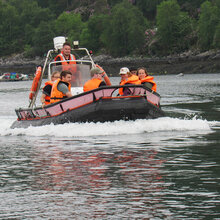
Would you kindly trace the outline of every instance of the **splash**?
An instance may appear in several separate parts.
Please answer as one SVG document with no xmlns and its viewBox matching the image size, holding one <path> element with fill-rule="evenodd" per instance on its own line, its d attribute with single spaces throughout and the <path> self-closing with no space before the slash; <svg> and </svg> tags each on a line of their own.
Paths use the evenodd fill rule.
<svg viewBox="0 0 220 220">
<path fill-rule="evenodd" d="M 74 137 L 93 136 L 116 135 L 123 135 L 136 134 L 157 132 L 176 131 L 211 131 L 211 125 L 213 125 L 213 122 L 209 122 L 205 120 L 199 119 L 194 118 L 189 120 L 185 119 L 172 118 L 168 117 L 153 119 L 144 120 L 146 119 L 141 119 L 133 121 L 120 121 L 100 123 L 68 123 L 60 125 L 54 125 L 52 124 L 38 127 L 34 127 L 10 129 L 10 126 L 14 120 L 10 119 L 0 119 L 1 125 L 0 132 L 0 136 L 6 136 L 10 135 L 15 136 L 21 135 L 34 136 L 44 136 L 67 137 Z"/>
</svg>

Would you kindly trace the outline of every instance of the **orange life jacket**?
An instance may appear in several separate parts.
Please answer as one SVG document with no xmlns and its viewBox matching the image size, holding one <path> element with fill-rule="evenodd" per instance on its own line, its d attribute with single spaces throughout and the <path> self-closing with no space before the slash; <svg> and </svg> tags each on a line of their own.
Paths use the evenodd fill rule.
<svg viewBox="0 0 220 220">
<path fill-rule="evenodd" d="M 50 96 L 49 96 L 45 94 L 46 95 L 45 98 L 45 105 L 51 104 L 50 103 Z M 51 90 L 52 90 L 53 82 L 51 81 L 47 81 L 46 83 L 45 81 L 45 86 L 44 85 L 43 90 L 44 88 L 46 86 L 49 85 L 51 86 Z"/>
<path fill-rule="evenodd" d="M 134 75 L 131 76 L 127 78 L 129 79 L 126 80 L 122 80 L 120 83 L 120 85 L 131 84 L 141 84 L 141 81 L 140 81 L 138 76 Z M 119 88 L 119 94 L 122 95 L 123 95 L 123 89 L 125 88 Z"/>
<path fill-rule="evenodd" d="M 68 90 L 71 91 L 71 84 L 63 81 L 60 80 L 62 79 L 60 79 L 56 80 L 53 84 L 51 93 L 50 102 L 50 103 L 54 103 L 59 101 L 65 98 L 67 98 L 67 96 L 60 91 L 59 91 L 57 87 L 58 87 L 58 85 L 60 82 L 64 83 L 68 86 Z"/>
<path fill-rule="evenodd" d="M 145 84 L 143 83 L 148 82 L 152 84 L 152 88 L 151 89 L 156 92 L 157 86 L 155 82 L 153 81 L 154 77 L 150 76 L 148 76 L 146 77 L 141 80 L 141 84 Z"/>
<path fill-rule="evenodd" d="M 91 79 L 86 82 L 83 87 L 84 92 L 92 90 L 98 88 L 100 84 L 102 81 L 101 79 L 93 78 L 95 79 Z"/>
<path fill-rule="evenodd" d="M 72 73 L 76 73 L 77 68 L 76 65 L 76 61 L 75 61 L 76 59 L 74 55 L 72 54 L 70 54 L 70 58 L 68 59 L 71 60 L 67 62 L 63 54 L 63 52 L 62 52 L 56 56 L 54 60 L 55 62 L 59 56 L 62 65 L 62 69 L 63 71 L 66 70 L 70 71 Z M 70 65 L 67 64 L 71 64 L 71 68 Z"/>
</svg>

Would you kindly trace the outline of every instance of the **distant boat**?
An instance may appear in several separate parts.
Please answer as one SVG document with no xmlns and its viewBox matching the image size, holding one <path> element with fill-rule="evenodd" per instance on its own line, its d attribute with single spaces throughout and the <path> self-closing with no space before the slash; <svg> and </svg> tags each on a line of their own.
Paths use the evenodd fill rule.
<svg viewBox="0 0 220 220">
<path fill-rule="evenodd" d="M 3 73 L 0 77 L 0 82 L 16 81 L 24 81 L 29 79 L 28 75 L 24 74 L 20 74 L 16 73 L 12 72 L 14 73 Z"/>
<path fill-rule="evenodd" d="M 180 77 L 184 76 L 184 74 L 182 73 L 180 73 L 175 76 Z"/>
</svg>

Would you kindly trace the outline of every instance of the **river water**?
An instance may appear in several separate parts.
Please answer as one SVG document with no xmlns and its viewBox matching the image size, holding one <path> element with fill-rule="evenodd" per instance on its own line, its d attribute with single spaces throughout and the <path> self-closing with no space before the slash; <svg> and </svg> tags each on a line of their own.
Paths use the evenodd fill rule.
<svg viewBox="0 0 220 220">
<path fill-rule="evenodd" d="M 32 81 L 0 83 L 0 125 L 0 219 L 219 219 L 220 215 L 220 85 L 220 74 L 189 74 L 182 77 L 168 75 L 155 77 L 161 97 L 161 105 L 167 117 L 151 120 L 121 121 L 109 123 L 81 123 L 58 125 L 50 125 L 39 127 L 30 127 L 26 129 L 10 129 L 10 125 L 16 119 L 14 108 L 28 106 L 28 95 Z M 118 83 L 119 78 L 112 78 L 113 82 Z"/>
</svg>

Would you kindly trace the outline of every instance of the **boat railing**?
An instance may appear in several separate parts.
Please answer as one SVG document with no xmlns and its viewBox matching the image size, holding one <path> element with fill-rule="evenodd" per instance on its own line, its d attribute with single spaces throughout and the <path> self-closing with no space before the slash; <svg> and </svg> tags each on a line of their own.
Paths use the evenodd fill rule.
<svg viewBox="0 0 220 220">
<path fill-rule="evenodd" d="M 52 54 L 57 53 L 57 50 L 53 49 L 52 49 L 48 51 L 47 54 L 42 70 L 42 72 L 35 94 L 34 98 L 31 100 L 30 101 L 29 106 L 30 108 L 34 108 L 35 104 L 38 94 L 39 91 L 41 87 L 42 80 L 44 77 L 46 68 L 48 67 L 48 78 L 50 81 L 51 77 L 51 72 L 50 65 L 55 63 L 55 61 L 54 61 L 51 62 L 51 58 L 52 60 L 54 59 L 52 55 Z M 86 48 L 75 48 L 77 49 L 73 49 L 73 51 L 85 51 L 85 53 L 89 58 L 91 60 L 84 60 L 80 59 L 76 60 L 76 62 L 80 62 L 89 63 L 93 66 L 95 66 L 94 62 L 89 52 Z M 57 62 L 63 62 L 61 61 L 56 61 Z"/>
<path fill-rule="evenodd" d="M 49 117 L 56 116 L 65 112 L 85 106 L 91 103 L 96 102 L 103 99 L 113 99 L 111 100 L 119 99 L 144 97 L 150 103 L 156 106 L 160 106 L 160 95 L 147 88 L 142 85 L 125 85 L 123 86 L 108 86 L 102 87 L 83 93 L 74 96 L 46 106 L 44 108 L 38 107 L 31 109 L 30 108 L 26 109 L 16 109 L 16 113 L 18 117 L 18 120 L 36 119 Z M 126 88 L 130 90 L 130 94 L 125 96 L 118 95 L 119 88 Z"/>
<path fill-rule="evenodd" d="M 48 79 L 51 79 L 52 72 L 54 71 L 54 67 L 58 67 L 59 69 L 59 67 L 60 66 L 60 69 L 62 69 L 61 67 L 64 65 L 61 65 L 63 63 L 65 62 L 69 62 L 72 60 L 66 60 L 64 61 L 53 61 L 49 63 L 48 68 L 49 66 L 48 71 Z M 73 60 L 77 63 L 75 64 L 68 64 L 68 65 L 73 67 L 76 66 L 76 67 L 83 64 L 88 65 L 90 66 L 90 70 L 92 66 L 93 68 L 93 64 L 94 65 L 92 61 L 88 60 L 76 59 L 78 60 Z M 60 64 L 59 66 L 56 64 Z"/>
</svg>

